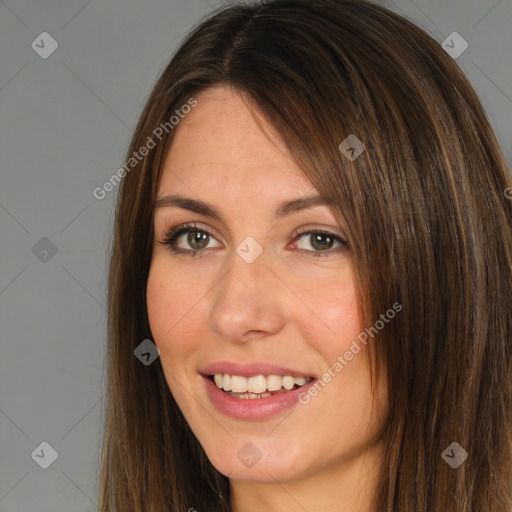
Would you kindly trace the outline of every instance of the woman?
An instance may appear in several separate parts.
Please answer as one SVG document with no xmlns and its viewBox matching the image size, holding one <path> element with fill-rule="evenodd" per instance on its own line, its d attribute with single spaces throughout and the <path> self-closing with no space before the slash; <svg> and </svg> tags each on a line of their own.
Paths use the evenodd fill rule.
<svg viewBox="0 0 512 512">
<path fill-rule="evenodd" d="M 512 508 L 512 203 L 504 193 L 512 184 L 505 160 L 477 96 L 455 63 L 434 40 L 408 21 L 378 5 L 358 0 L 278 0 L 259 6 L 236 5 L 219 10 L 195 28 L 180 47 L 154 87 L 133 136 L 119 192 L 109 278 L 109 343 L 108 390 L 101 477 L 100 511 L 294 511 L 509 512 Z"/>
</svg>

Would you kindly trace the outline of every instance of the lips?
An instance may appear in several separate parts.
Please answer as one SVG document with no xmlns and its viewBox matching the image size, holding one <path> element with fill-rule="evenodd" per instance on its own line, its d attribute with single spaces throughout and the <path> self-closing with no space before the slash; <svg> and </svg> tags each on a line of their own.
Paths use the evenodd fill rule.
<svg viewBox="0 0 512 512">
<path fill-rule="evenodd" d="M 267 419 L 291 408 L 298 404 L 299 394 L 303 392 L 307 392 L 307 389 L 317 381 L 314 380 L 299 388 L 284 392 L 279 393 L 259 399 L 243 399 L 230 396 L 226 392 L 221 390 L 217 386 L 210 378 L 203 375 L 202 377 L 205 387 L 205 393 L 217 411 L 224 415 L 234 418 L 247 421 L 255 421 Z"/>
</svg>

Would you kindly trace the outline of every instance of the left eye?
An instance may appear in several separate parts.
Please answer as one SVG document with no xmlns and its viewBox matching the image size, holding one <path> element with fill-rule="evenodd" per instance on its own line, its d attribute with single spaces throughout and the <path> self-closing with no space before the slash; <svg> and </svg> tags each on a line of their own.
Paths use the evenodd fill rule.
<svg viewBox="0 0 512 512">
<path fill-rule="evenodd" d="M 306 242 L 303 247 L 298 247 L 302 250 L 310 252 L 324 252 L 333 248 L 334 244 L 338 244 L 338 249 L 341 249 L 347 245 L 347 241 L 338 236 L 328 232 L 322 232 L 324 231 L 317 232 L 309 231 L 311 232 L 300 233 L 295 239 L 296 242 L 302 239 Z"/>
</svg>

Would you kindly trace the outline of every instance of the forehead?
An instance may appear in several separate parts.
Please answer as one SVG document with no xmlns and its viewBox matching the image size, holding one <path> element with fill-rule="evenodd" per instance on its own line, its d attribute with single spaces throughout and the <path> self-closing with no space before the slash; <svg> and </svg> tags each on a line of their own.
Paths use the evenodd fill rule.
<svg viewBox="0 0 512 512">
<path fill-rule="evenodd" d="M 270 191 L 284 187 L 293 187 L 304 192 L 312 189 L 312 185 L 292 157 L 278 132 L 249 101 L 244 101 L 242 95 L 220 85 L 202 92 L 196 96 L 197 106 L 186 115 L 175 128 L 174 136 L 163 163 L 160 189 L 166 189 L 193 185 L 204 189 L 216 185 L 239 192 L 254 190 L 260 186 Z"/>
</svg>

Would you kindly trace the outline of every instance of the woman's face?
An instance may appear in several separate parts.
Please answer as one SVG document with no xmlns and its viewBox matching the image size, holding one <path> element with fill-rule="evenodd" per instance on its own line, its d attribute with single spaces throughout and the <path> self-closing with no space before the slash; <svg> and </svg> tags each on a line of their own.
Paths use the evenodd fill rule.
<svg viewBox="0 0 512 512">
<path fill-rule="evenodd" d="M 284 203 L 314 197 L 318 193 L 294 161 L 275 131 L 274 144 L 264 136 L 241 97 L 220 85 L 196 96 L 197 106 L 181 120 L 166 159 L 158 192 L 154 221 L 155 239 L 147 287 L 147 301 L 150 324 L 170 391 L 213 465 L 231 479 L 259 482 L 292 481 L 348 465 L 368 451 L 382 429 L 387 410 L 387 396 L 383 384 L 379 384 L 373 416 L 369 364 L 369 348 L 363 344 L 350 361 L 343 357 L 364 327 L 360 323 L 351 251 L 343 244 L 344 232 L 326 204 L 312 204 L 307 208 L 281 207 Z M 165 243 L 171 229 L 192 223 L 191 231 L 178 234 L 173 244 Z M 250 390 L 249 398 L 238 398 L 219 388 L 210 377 L 214 373 L 220 385 L 234 392 Z M 313 380 L 296 391 L 285 388 L 302 384 L 305 378 L 314 378 L 319 390 L 314 397 Z M 262 389 L 279 388 L 281 392 L 257 398 Z M 206 202 L 219 216 L 194 207 Z M 328 371 L 331 381 L 321 378 Z"/>
</svg>

